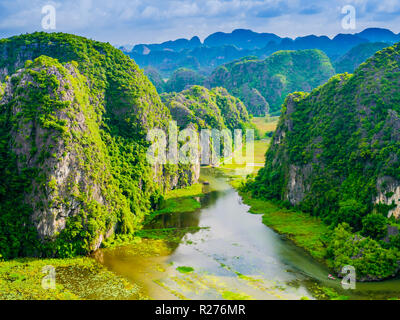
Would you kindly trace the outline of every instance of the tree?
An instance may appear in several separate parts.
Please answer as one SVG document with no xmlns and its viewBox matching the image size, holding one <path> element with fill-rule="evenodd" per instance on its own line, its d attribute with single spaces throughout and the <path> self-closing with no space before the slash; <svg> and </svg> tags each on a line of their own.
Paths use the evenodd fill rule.
<svg viewBox="0 0 400 320">
<path fill-rule="evenodd" d="M 362 229 L 362 233 L 364 236 L 368 236 L 374 239 L 381 239 L 386 235 L 387 231 L 387 218 L 379 214 L 377 214 L 371 213 L 373 214 L 369 214 L 362 219 L 362 223 L 363 227 Z"/>
<path fill-rule="evenodd" d="M 337 225 L 341 223 L 346 223 L 352 227 L 354 231 L 359 231 L 362 227 L 361 218 L 365 215 L 366 209 L 363 205 L 354 199 L 348 199 L 350 200 L 343 201 L 339 203 L 339 209 L 336 215 L 336 221 L 335 221 Z"/>
</svg>

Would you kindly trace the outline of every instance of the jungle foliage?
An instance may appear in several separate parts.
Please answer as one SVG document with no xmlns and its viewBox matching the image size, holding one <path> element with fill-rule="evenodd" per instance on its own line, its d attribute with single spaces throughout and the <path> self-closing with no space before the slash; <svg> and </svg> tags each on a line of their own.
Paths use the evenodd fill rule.
<svg viewBox="0 0 400 320">
<path fill-rule="evenodd" d="M 160 197 L 169 186 L 169 175 L 175 175 L 177 168 L 155 171 L 146 161 L 147 142 L 146 135 L 148 130 L 155 127 L 166 128 L 170 117 L 169 111 L 160 100 L 155 88 L 131 59 L 109 44 L 93 41 L 82 37 L 60 33 L 34 33 L 0 40 L 0 80 L 1 84 L 0 121 L 0 257 L 6 259 L 27 255 L 68 257 L 87 253 L 97 246 L 108 235 L 114 233 L 129 234 L 140 228 L 145 215 L 158 206 Z M 60 211 L 70 213 L 66 218 L 65 228 L 57 229 L 55 233 L 44 232 L 38 237 L 38 229 L 52 219 L 61 223 L 63 216 L 56 214 Z M 71 172 L 67 181 L 61 186 L 57 181 L 60 167 L 69 160 L 73 165 L 67 166 Z M 8 94 L 2 96 L 6 86 Z"/>
<path fill-rule="evenodd" d="M 255 178 L 250 180 L 246 188 L 252 192 L 253 196 L 265 199 L 277 199 L 319 218 L 336 229 L 330 251 L 336 269 L 346 263 L 357 264 L 358 272 L 367 279 L 380 279 L 395 274 L 399 268 L 400 254 L 396 249 L 397 236 L 384 240 L 389 224 L 399 227 L 396 220 L 388 217 L 398 205 L 398 199 L 393 199 L 395 187 L 400 179 L 400 89 L 400 45 L 396 44 L 377 53 L 358 68 L 353 75 L 343 74 L 334 76 L 325 84 L 315 89 L 310 93 L 299 92 L 289 95 L 283 104 L 282 115 L 270 147 L 266 155 L 266 163 Z"/>
</svg>

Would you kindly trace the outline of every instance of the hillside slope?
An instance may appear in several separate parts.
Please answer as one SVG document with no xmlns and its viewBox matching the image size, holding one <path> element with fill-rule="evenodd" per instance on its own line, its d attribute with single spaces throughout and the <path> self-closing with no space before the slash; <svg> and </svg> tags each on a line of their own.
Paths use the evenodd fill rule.
<svg viewBox="0 0 400 320">
<path fill-rule="evenodd" d="M 205 77 L 190 69 L 180 68 L 174 72 L 168 80 L 165 85 L 165 92 L 179 92 L 189 88 L 190 86 L 195 85 L 203 85 Z"/>
<path fill-rule="evenodd" d="M 102 241 L 114 233 L 130 234 L 139 228 L 144 217 L 151 209 L 156 207 L 161 194 L 168 188 L 193 182 L 198 175 L 189 168 L 179 170 L 182 174 L 176 175 L 173 167 L 167 173 L 161 168 L 153 168 L 147 163 L 146 156 L 147 147 L 146 134 L 151 127 L 167 128 L 170 114 L 159 98 L 154 87 L 131 59 L 110 45 L 67 34 L 53 33 L 36 33 L 0 40 L 0 80 L 4 89 L 0 103 L 0 200 L 0 254 L 4 258 L 26 255 L 70 256 L 89 252 L 99 247 Z"/>
<path fill-rule="evenodd" d="M 233 95 L 241 99 L 245 104 L 250 114 L 257 116 L 264 116 L 268 111 L 268 105 L 272 114 L 279 113 L 281 105 L 288 93 L 296 91 L 309 91 L 325 82 L 335 74 L 329 58 L 322 52 L 318 50 L 305 50 L 301 51 L 280 51 L 274 54 L 262 61 L 252 57 L 239 60 L 220 67 L 216 69 L 206 82 L 206 87 L 213 87 L 220 86 L 224 87 Z"/>
<path fill-rule="evenodd" d="M 358 68 L 353 75 L 343 74 L 335 76 L 324 85 L 308 93 L 294 93 L 288 96 L 284 104 L 279 124 L 271 145 L 267 153 L 265 166 L 248 186 L 252 191 L 254 196 L 266 199 L 277 199 L 321 218 L 328 224 L 336 228 L 329 243 L 328 252 L 332 267 L 338 272 L 346 265 L 354 266 L 357 271 L 357 280 L 377 280 L 394 276 L 400 269 L 400 238 L 399 234 L 400 198 L 400 45 L 396 44 L 377 53 Z"/>
<path fill-rule="evenodd" d="M 177 121 L 177 125 L 182 128 L 186 128 L 190 124 L 194 124 L 199 128 L 206 129 L 222 129 L 227 128 L 232 130 L 237 129 L 244 129 L 246 125 L 250 126 L 250 119 L 246 109 L 242 102 L 238 99 L 232 96 L 223 88 L 216 88 L 209 90 L 200 86 L 192 86 L 192 87 L 179 93 L 166 94 L 162 95 L 162 100 L 170 110 L 173 118 Z"/>
<path fill-rule="evenodd" d="M 400 52 L 399 44 L 379 52 L 356 70 L 354 75 L 338 75 L 330 79 L 328 83 L 314 90 L 310 93 L 296 93 L 289 95 L 285 102 L 281 118 L 270 148 L 266 156 L 267 162 L 257 179 L 263 194 L 289 201 L 293 204 L 303 204 L 304 208 L 321 213 L 329 213 L 336 208 L 338 201 L 353 197 L 372 210 L 373 203 L 381 201 L 390 205 L 393 199 L 397 205 L 399 201 L 395 195 L 386 197 L 390 192 L 398 193 L 400 189 L 399 149 L 400 143 L 399 129 L 400 95 Z M 400 208 L 393 211 L 398 216 Z"/>
<path fill-rule="evenodd" d="M 334 62 L 334 66 L 337 73 L 343 73 L 347 72 L 352 74 L 358 66 L 372 56 L 378 51 L 384 48 L 390 46 L 386 43 L 382 42 L 378 42 L 376 43 L 364 43 L 357 46 L 353 48 Z"/>
<path fill-rule="evenodd" d="M 146 76 L 155 87 L 159 95 L 165 91 L 166 84 L 157 70 L 151 67 L 148 67 L 144 69 L 144 73 Z"/>
</svg>

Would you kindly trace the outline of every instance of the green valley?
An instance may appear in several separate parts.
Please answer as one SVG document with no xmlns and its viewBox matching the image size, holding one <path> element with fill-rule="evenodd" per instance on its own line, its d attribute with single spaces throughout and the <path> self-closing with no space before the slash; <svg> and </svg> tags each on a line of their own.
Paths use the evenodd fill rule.
<svg viewBox="0 0 400 320">
<path fill-rule="evenodd" d="M 27 5 L 24 12 L 14 12 L 0 28 L 4 35 L 0 40 L 0 251 L 0 300 L 164 300 L 195 300 L 400 300 L 400 42 L 400 35 L 383 28 L 369 28 L 353 34 L 351 30 L 331 36 L 303 34 L 323 7 L 297 8 L 296 15 L 260 8 L 262 2 L 208 3 L 204 5 L 210 17 L 198 19 L 204 9 L 194 4 L 159 2 L 146 6 L 140 2 L 105 4 L 85 2 L 73 17 L 95 17 L 79 24 L 67 14 L 65 3 L 56 6 L 46 5 L 41 11 L 50 10 L 39 33 L 24 26 L 20 17 L 34 14 Z M 292 37 L 241 29 L 206 34 L 218 24 L 222 30 L 245 21 L 250 25 L 268 17 L 272 27 L 275 16 L 296 20 L 298 30 L 286 30 Z M 392 6 L 376 6 L 381 19 Z M 20 29 L 5 30 L 4 24 L 11 24 L 19 20 Z M 6 16 L 21 4 L 20 0 L 4 10 Z M 71 29 L 94 39 L 57 31 Z M 169 40 L 178 30 L 188 38 Z M 357 11 L 357 19 L 367 25 L 365 17 Z M 301 23 L 302 14 L 308 16 L 307 23 Z M 334 16 L 331 9 L 324 22 Z M 112 16 L 113 28 L 106 24 Z M 332 23 L 325 30 L 336 30 Z"/>
</svg>

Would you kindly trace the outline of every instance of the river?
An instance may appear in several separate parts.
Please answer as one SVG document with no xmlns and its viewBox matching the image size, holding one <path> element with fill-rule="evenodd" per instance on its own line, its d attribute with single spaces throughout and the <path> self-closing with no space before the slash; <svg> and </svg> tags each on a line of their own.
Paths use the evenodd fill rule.
<svg viewBox="0 0 400 320">
<path fill-rule="evenodd" d="M 262 216 L 250 214 L 248 206 L 242 203 L 240 196 L 227 182 L 227 178 L 217 169 L 202 169 L 202 179 L 210 182 L 208 193 L 201 200 L 202 208 L 192 213 L 170 214 L 157 217 L 150 227 L 206 227 L 208 228 L 187 233 L 169 256 L 143 257 L 131 254 L 130 246 L 103 250 L 101 256 L 101 263 L 114 272 L 141 286 L 147 296 L 153 299 L 305 299 L 314 299 L 320 297 L 315 293 L 322 287 L 332 288 L 337 292 L 352 299 L 386 299 L 400 296 L 400 279 L 392 280 L 376 283 L 358 283 L 355 290 L 342 290 L 340 280 L 329 280 L 327 277 L 330 272 L 326 267 L 313 259 L 305 252 L 266 226 L 261 221 Z"/>
</svg>

